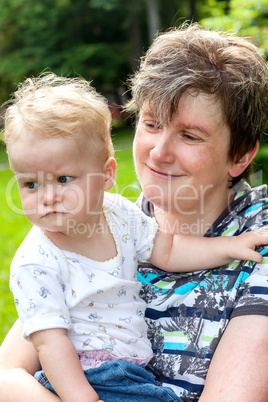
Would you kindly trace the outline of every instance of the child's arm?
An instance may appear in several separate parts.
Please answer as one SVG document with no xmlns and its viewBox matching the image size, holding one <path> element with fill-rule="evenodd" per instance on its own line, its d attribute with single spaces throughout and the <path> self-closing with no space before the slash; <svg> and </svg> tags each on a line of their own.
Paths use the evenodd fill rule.
<svg viewBox="0 0 268 402">
<path fill-rule="evenodd" d="M 43 369 L 50 382 L 62 401 L 67 402 L 92 402 L 99 401 L 98 395 L 88 382 L 83 371 L 76 351 L 73 345 L 67 335 L 67 330 L 62 328 L 57 328 L 55 329 L 51 329 L 38 331 L 30 335 L 33 344 L 39 354 L 39 358 Z"/>
<path fill-rule="evenodd" d="M 255 246 L 268 244 L 268 229 L 263 229 L 244 233 L 238 236 L 226 236 L 211 238 L 183 235 L 174 235 L 166 233 L 159 229 L 157 233 L 151 257 L 149 260 L 152 264 L 166 271 L 173 272 L 186 272 L 214 268 L 228 263 L 235 259 L 242 260 L 249 260 L 259 262 L 263 261 L 261 254 L 255 251 Z"/>
</svg>

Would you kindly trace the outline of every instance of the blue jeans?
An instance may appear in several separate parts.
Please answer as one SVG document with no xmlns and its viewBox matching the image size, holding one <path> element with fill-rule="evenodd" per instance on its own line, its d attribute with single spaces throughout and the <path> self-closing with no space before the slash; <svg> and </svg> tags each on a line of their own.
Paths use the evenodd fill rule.
<svg viewBox="0 0 268 402">
<path fill-rule="evenodd" d="M 86 377 L 91 385 L 98 394 L 99 398 L 106 402 L 119 402 L 123 401 L 134 402 L 170 402 L 174 401 L 181 402 L 181 400 L 174 392 L 171 388 L 158 386 L 156 383 L 153 375 L 145 370 L 144 366 L 135 365 L 126 361 L 118 360 L 120 361 L 111 361 L 102 363 L 100 367 L 91 369 L 84 371 Z M 43 371 L 40 371 L 35 374 L 35 378 L 48 389 L 56 394 Z"/>
</svg>

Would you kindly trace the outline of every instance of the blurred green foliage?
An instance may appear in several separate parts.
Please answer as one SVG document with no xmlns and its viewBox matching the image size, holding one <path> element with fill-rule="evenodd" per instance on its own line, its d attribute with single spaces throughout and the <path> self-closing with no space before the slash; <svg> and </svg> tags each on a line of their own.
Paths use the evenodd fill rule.
<svg viewBox="0 0 268 402">
<path fill-rule="evenodd" d="M 130 2 L 121 0 L 0 0 L 0 102 L 4 101 L 14 89 L 16 85 L 26 77 L 39 74 L 46 69 L 50 69 L 57 74 L 68 75 L 80 75 L 89 80 L 93 80 L 93 84 L 100 92 L 115 91 L 123 85 L 129 73 L 132 73 L 143 50 L 149 45 L 147 17 L 148 13 L 146 0 L 137 0 Z M 160 19 L 161 29 L 167 28 L 178 18 L 191 18 L 191 14 L 188 4 L 188 0 L 168 0 L 158 2 L 158 11 Z"/>
<path fill-rule="evenodd" d="M 207 5 L 202 9 L 206 11 L 207 17 L 202 19 L 200 22 L 203 27 L 218 30 L 229 31 L 235 33 L 240 36 L 245 36 L 257 46 L 263 50 L 264 54 L 268 57 L 268 0 L 236 0 L 226 1 L 208 0 Z"/>
<path fill-rule="evenodd" d="M 239 34 L 249 36 L 262 48 L 267 52 L 268 46 L 267 24 L 268 12 L 267 0 L 190 0 L 137 0 L 129 2 L 122 0 L 0 0 L 0 103 L 4 102 L 14 90 L 17 84 L 26 77 L 39 74 L 46 69 L 62 75 L 80 75 L 89 80 L 93 80 L 93 85 L 102 93 L 118 92 L 119 88 L 123 87 L 127 78 L 137 66 L 139 58 L 148 47 L 152 38 L 151 25 L 153 12 L 156 11 L 157 23 L 154 34 L 159 30 L 162 31 L 171 26 L 178 26 L 186 20 L 199 22 L 204 26 L 217 29 L 221 28 L 235 31 Z M 149 5 L 154 5 L 153 10 Z"/>
<path fill-rule="evenodd" d="M 253 165 L 255 173 L 256 180 L 255 181 L 253 177 L 252 179 L 253 183 L 257 185 L 265 183 L 266 184 L 268 184 L 268 145 L 265 141 L 263 144 L 261 144 L 260 148 L 256 157 L 255 157 Z"/>
</svg>

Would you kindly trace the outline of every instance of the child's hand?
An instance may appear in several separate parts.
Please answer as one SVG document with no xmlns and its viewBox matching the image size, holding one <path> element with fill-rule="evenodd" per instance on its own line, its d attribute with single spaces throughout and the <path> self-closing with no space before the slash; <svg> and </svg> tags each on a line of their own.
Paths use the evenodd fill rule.
<svg viewBox="0 0 268 402">
<path fill-rule="evenodd" d="M 257 262 L 261 262 L 263 258 L 261 254 L 255 251 L 256 246 L 264 245 L 268 245 L 268 226 L 263 228 L 255 231 L 246 232 L 236 237 L 234 236 L 230 238 L 230 242 L 229 253 L 230 258 L 241 260 L 248 260 Z M 231 240 L 232 238 L 234 241 Z"/>
</svg>

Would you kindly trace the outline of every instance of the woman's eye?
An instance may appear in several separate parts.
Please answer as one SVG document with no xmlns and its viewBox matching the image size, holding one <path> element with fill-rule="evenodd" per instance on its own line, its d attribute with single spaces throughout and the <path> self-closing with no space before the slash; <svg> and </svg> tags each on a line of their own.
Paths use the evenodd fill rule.
<svg viewBox="0 0 268 402">
<path fill-rule="evenodd" d="M 200 138 L 188 133 L 184 133 L 184 135 L 183 135 L 186 141 L 197 142 L 201 140 Z"/>
<path fill-rule="evenodd" d="M 72 177 L 68 176 L 60 176 L 58 179 L 59 182 L 62 183 L 67 183 L 71 181 L 72 179 Z"/>
<path fill-rule="evenodd" d="M 27 182 L 26 185 L 29 189 L 34 189 L 38 187 L 40 185 L 36 182 Z"/>
<path fill-rule="evenodd" d="M 158 130 L 160 127 L 159 123 L 158 123 L 155 121 L 149 121 L 145 122 L 145 125 L 147 129 L 152 130 Z"/>
</svg>

